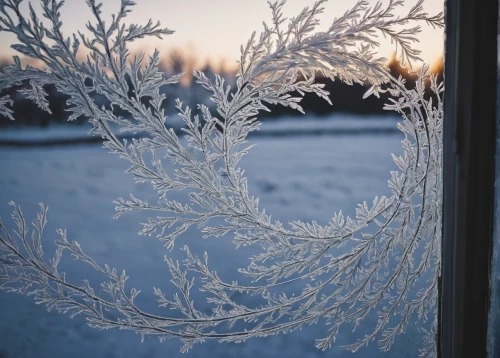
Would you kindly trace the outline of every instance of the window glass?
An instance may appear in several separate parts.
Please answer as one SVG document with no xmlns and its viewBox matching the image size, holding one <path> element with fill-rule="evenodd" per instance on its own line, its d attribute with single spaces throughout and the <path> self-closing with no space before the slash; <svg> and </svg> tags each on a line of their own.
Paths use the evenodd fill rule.
<svg viewBox="0 0 500 358">
<path fill-rule="evenodd" d="M 494 233 L 492 261 L 491 275 L 490 278 L 491 290 L 488 339 L 488 349 L 489 357 L 496 357 L 500 356 L 500 236 L 500 149 L 500 91 L 498 91 L 499 80 L 498 71 L 497 72 L 497 133 L 496 164 L 495 197 L 496 201 L 495 206 Z M 500 68 L 500 49 L 498 55 L 498 68 Z M 497 38 L 500 40 L 500 36 Z"/>
<path fill-rule="evenodd" d="M 116 23 L 106 31 L 94 1 L 38 1 L 31 16 L 27 5 L 19 10 L 13 5 L 17 0 L 0 0 L 0 16 L 11 35 L 0 38 L 0 52 L 17 41 L 11 50 L 32 56 L 6 60 L 0 82 L 0 114 L 17 120 L 0 122 L 0 217 L 10 218 L 12 207 L 6 204 L 11 199 L 16 205 L 13 222 L 8 221 L 5 234 L 15 228 L 15 223 L 37 221 L 37 201 L 50 206 L 42 247 L 47 254 L 41 258 L 41 238 L 6 234 L 0 243 L 1 250 L 11 254 L 3 262 L 10 276 L 0 275 L 0 283 L 20 294 L 34 290 L 41 305 L 35 306 L 31 297 L 0 292 L 0 337 L 9 344 L 0 347 L 0 357 L 22 353 L 29 357 L 416 357 L 434 355 L 441 231 L 442 66 L 443 26 L 443 1 L 324 3 L 322 0 L 302 11 L 302 3 L 290 1 L 283 15 L 292 25 L 282 25 L 280 0 L 269 9 L 265 1 L 245 7 L 239 2 L 179 2 L 176 16 L 165 19 L 183 42 L 197 41 L 198 50 L 164 49 L 158 57 L 149 50 L 157 45 L 148 36 L 161 34 L 133 27 L 131 38 L 144 37 L 144 48 L 130 46 L 130 56 Z M 84 10 L 98 25 L 87 27 L 92 42 L 71 37 L 66 41 L 58 30 L 44 43 L 43 36 L 33 35 L 28 24 L 34 23 L 35 33 L 58 27 L 61 15 L 65 36 L 84 27 Z M 127 18 L 132 24 L 169 11 L 163 2 L 143 0 Z M 124 328 L 146 336 L 145 342 L 122 330 L 99 331 L 86 325 L 81 315 L 72 320 L 56 313 L 74 310 L 93 319 L 94 328 Z M 241 58 L 237 50 L 263 19 L 272 25 L 251 39 Z M 189 354 L 180 353 L 180 339 L 158 343 L 155 338 L 183 337 Z M 59 256 L 45 266 L 54 251 L 65 256 L 59 262 L 66 275 L 57 281 Z M 45 18 L 54 23 L 41 28 L 34 12 L 46 11 Z M 125 288 L 125 280 L 103 267 L 105 263 L 130 277 Z M 67 239 L 80 245 L 66 243 L 65 231 L 55 245 L 55 229 L 67 229 Z M 299 116 L 296 97 L 308 93 L 301 102 L 306 114 Z M 102 14 L 110 24 L 112 9 L 107 1 Z M 195 28 L 208 19 L 224 17 L 205 28 Z M 236 37 L 235 51 L 219 52 Z M 168 79 L 183 71 L 187 73 L 178 83 Z M 8 21 L 14 14 L 23 20 L 19 26 Z M 41 281 L 25 274 L 43 272 Z M 228 337 L 242 345 L 217 341 Z M 97 136 L 88 136 L 90 121 Z M 174 251 L 164 247 L 176 239 Z M 246 156 L 246 145 L 257 145 Z M 257 131 L 254 116 L 263 122 Z M 88 49 L 76 56 L 79 45 Z M 39 70 L 24 70 L 29 63 Z M 69 250 L 79 261 L 69 260 Z M 28 285 L 23 289 L 13 277 Z M 45 304 L 56 309 L 46 313 Z M 191 291 L 190 278 L 197 278 Z M 111 220 L 118 210 L 119 221 Z M 105 137 L 107 148 L 99 146 Z"/>
</svg>

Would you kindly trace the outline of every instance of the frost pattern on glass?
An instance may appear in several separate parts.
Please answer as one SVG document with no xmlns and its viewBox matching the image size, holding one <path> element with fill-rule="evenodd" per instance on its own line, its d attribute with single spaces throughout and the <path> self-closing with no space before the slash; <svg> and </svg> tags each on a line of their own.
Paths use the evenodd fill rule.
<svg viewBox="0 0 500 358">
<path fill-rule="evenodd" d="M 370 333 L 345 348 L 354 351 L 375 340 L 386 351 L 410 323 L 432 321 L 421 348 L 420 356 L 435 356 L 438 279 L 440 271 L 441 211 L 442 86 L 424 65 L 419 72 L 415 88 L 407 89 L 403 80 L 393 78 L 384 67 L 385 59 L 376 57 L 377 36 L 391 37 L 404 64 L 419 60 L 419 51 L 413 48 L 421 23 L 442 28 L 444 15 L 428 16 L 420 0 L 401 17 L 394 14 L 404 1 L 392 0 L 387 4 L 359 1 L 324 32 L 315 31 L 325 1 L 318 1 L 287 21 L 282 12 L 285 1 L 270 3 L 273 21 L 242 46 L 236 88 L 227 85 L 220 76 L 210 79 L 201 72 L 194 72 L 195 81 L 209 91 L 217 111 L 200 104 L 195 110 L 176 100 L 178 112 L 185 123 L 186 146 L 169 126 L 161 104 L 166 100 L 159 88 L 178 81 L 182 74 L 166 79 L 158 69 L 160 56 L 157 50 L 146 61 L 145 56 L 131 57 L 126 46 L 140 37 L 170 35 L 173 31 L 152 23 L 124 26 L 123 20 L 135 2 L 122 0 L 119 12 L 107 23 L 101 18 L 101 4 L 87 0 L 95 19 L 87 25 L 92 37 L 80 35 L 62 36 L 60 10 L 64 1 L 41 0 L 45 25 L 30 6 L 28 16 L 20 11 L 21 0 L 0 0 L 0 30 L 16 34 L 19 43 L 11 46 L 20 53 L 44 62 L 45 69 L 22 65 L 18 57 L 0 76 L 0 90 L 29 80 L 32 88 L 21 93 L 48 111 L 45 84 L 54 84 L 58 90 L 69 95 L 70 120 L 83 115 L 93 124 L 93 132 L 103 137 L 106 149 L 131 163 L 129 170 L 137 182 L 150 182 L 159 195 L 157 203 L 152 204 L 133 196 L 116 199 L 117 217 L 130 211 L 145 210 L 153 213 L 139 234 L 156 236 L 171 250 L 179 236 L 192 227 L 198 227 L 204 237 L 231 236 L 235 246 L 260 245 L 262 252 L 252 257 L 249 266 L 237 270 L 253 280 L 253 286 L 224 281 L 210 268 L 208 255 L 197 257 L 184 245 L 185 260 L 180 263 L 164 257 L 178 292 L 172 295 L 153 288 L 160 306 L 174 309 L 176 314 L 162 316 L 146 313 L 133 303 L 140 291 L 126 288 L 127 274 L 93 261 L 76 242 L 68 241 L 65 230 L 59 230 L 58 250 L 52 259 L 44 261 L 41 240 L 48 210 L 44 204 L 30 231 L 19 206 L 13 203 L 14 231 L 1 224 L 0 249 L 0 279 L 3 290 L 35 296 L 35 301 L 73 317 L 82 313 L 90 326 L 102 329 L 119 328 L 164 339 L 176 337 L 183 341 L 182 352 L 207 339 L 241 342 L 249 338 L 289 332 L 309 323 L 326 322 L 325 336 L 316 340 L 318 349 L 330 348 L 343 324 L 360 325 L 373 310 L 378 310 L 378 322 Z M 245 145 L 248 133 L 259 129 L 257 114 L 269 104 L 278 104 L 302 111 L 299 98 L 290 93 L 314 93 L 329 102 L 329 93 L 313 80 L 318 72 L 334 80 L 373 85 L 365 96 L 387 92 L 392 96 L 385 108 L 403 116 L 398 126 L 405 136 L 402 156 L 392 155 L 399 170 L 390 173 L 391 197 L 375 197 L 372 203 L 359 203 L 354 219 L 335 212 L 328 225 L 297 221 L 286 224 L 274 220 L 250 193 L 240 160 L 252 147 Z M 57 267 L 65 251 L 107 276 L 98 294 L 86 280 L 80 285 L 70 283 Z M 197 282 L 213 308 L 211 314 L 199 310 L 190 293 Z M 131 117 L 118 117 L 110 107 L 100 107 L 90 98 L 93 91 L 105 96 L 113 106 L 126 110 Z M 248 307 L 233 300 L 235 293 L 261 296 L 266 303 L 258 307 Z M 148 136 L 127 141 L 117 139 L 110 123 L 127 132 L 146 132 Z M 279 291 L 281 286 L 297 280 L 303 281 L 303 290 L 290 297 Z M 8 96 L 0 97 L 0 113 L 13 120 L 12 100 Z M 186 203 L 168 199 L 170 191 L 188 190 L 190 201 Z M 174 172 L 165 172 L 161 156 L 177 165 Z M 76 55 L 82 46 L 91 53 L 83 62 Z M 431 97 L 424 95 L 427 82 L 434 93 Z M 391 270 L 388 262 L 398 263 Z"/>
</svg>

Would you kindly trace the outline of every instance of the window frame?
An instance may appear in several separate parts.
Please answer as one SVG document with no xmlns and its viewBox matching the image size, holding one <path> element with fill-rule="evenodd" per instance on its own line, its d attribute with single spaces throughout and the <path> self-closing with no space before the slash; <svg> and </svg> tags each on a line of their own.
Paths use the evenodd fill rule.
<svg viewBox="0 0 500 358">
<path fill-rule="evenodd" d="M 487 333 L 490 293 L 490 275 L 493 238 L 495 161 L 496 136 L 497 40 L 498 0 L 447 0 L 445 4 L 446 28 L 445 55 L 445 79 L 443 141 L 443 234 L 441 280 L 439 296 L 438 356 L 445 358 L 487 357 Z"/>
</svg>

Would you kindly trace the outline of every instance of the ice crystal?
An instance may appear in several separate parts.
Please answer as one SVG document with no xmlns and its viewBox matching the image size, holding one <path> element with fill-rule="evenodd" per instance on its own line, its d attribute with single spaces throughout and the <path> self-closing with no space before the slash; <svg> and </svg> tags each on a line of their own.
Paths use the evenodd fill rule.
<svg viewBox="0 0 500 358">
<path fill-rule="evenodd" d="M 159 195 L 155 205 L 133 196 L 116 199 L 117 216 L 136 210 L 158 213 L 143 224 L 142 235 L 155 235 L 171 250 L 179 237 L 191 227 L 199 227 L 204 237 L 232 236 L 235 246 L 260 245 L 261 250 L 241 272 L 253 281 L 252 286 L 223 281 L 209 266 L 208 254 L 199 259 L 184 245 L 186 258 L 181 264 L 165 257 L 177 294 L 166 293 L 154 288 L 160 306 L 174 309 L 178 314 L 161 316 L 144 312 L 133 302 L 140 291 L 126 289 L 127 274 L 94 261 L 60 229 L 56 255 L 49 261 L 43 260 L 42 239 L 47 210 L 43 204 L 31 233 L 19 206 L 13 203 L 15 230 L 11 231 L 1 223 L 0 250 L 0 279 L 3 290 L 34 295 L 36 302 L 72 316 L 83 314 L 91 327 L 128 329 L 140 334 L 182 339 L 184 352 L 205 339 L 239 342 L 252 338 L 287 332 L 322 320 L 328 324 L 329 332 L 315 343 L 323 351 L 332 345 L 341 327 L 349 322 L 357 326 L 374 310 L 378 310 L 378 321 L 369 334 L 345 348 L 355 351 L 375 340 L 386 351 L 411 322 L 434 321 L 420 352 L 423 357 L 436 355 L 435 341 L 438 280 L 440 271 L 441 211 L 442 84 L 422 66 L 414 89 L 406 89 L 404 81 L 392 77 L 376 54 L 379 34 L 389 37 L 396 44 L 403 63 L 418 61 L 419 51 L 413 47 L 422 22 L 442 28 L 443 14 L 427 15 L 420 0 L 401 17 L 394 13 L 403 0 L 390 0 L 387 5 L 360 0 L 323 32 L 316 31 L 325 1 L 318 1 L 289 20 L 283 14 L 284 1 L 270 3 L 272 21 L 242 45 L 236 86 L 232 89 L 219 75 L 211 79 L 201 72 L 194 72 L 194 79 L 209 92 L 216 110 L 200 104 L 195 110 L 176 100 L 178 112 L 185 124 L 186 145 L 169 126 L 162 106 L 165 99 L 159 88 L 178 81 L 182 74 L 167 79 L 159 69 L 158 50 L 144 62 L 144 55 L 132 57 L 127 49 L 130 42 L 143 37 L 169 35 L 174 32 L 150 21 L 145 25 L 124 25 L 123 21 L 135 3 L 129 0 L 122 0 L 118 13 L 107 23 L 101 16 L 101 4 L 87 0 L 95 20 L 87 25 L 91 38 L 78 33 L 66 38 L 61 32 L 61 0 L 41 0 L 44 22 L 30 6 L 28 15 L 20 11 L 21 0 L 0 0 L 0 29 L 15 34 L 19 43 L 11 46 L 20 53 L 43 62 L 45 69 L 22 65 L 18 57 L 0 76 L 0 90 L 29 81 L 32 87 L 21 92 L 49 112 L 44 85 L 51 84 L 69 96 L 70 120 L 84 115 L 93 125 L 93 132 L 103 137 L 105 148 L 131 163 L 127 171 L 139 182 L 150 182 Z M 251 149 L 246 144 L 247 135 L 260 127 L 256 116 L 271 103 L 302 111 L 301 97 L 310 92 L 329 102 L 329 94 L 314 78 L 318 74 L 347 83 L 372 84 L 366 95 L 388 92 L 392 98 L 385 108 L 403 116 L 398 128 L 404 133 L 403 155 L 393 157 L 399 171 L 390 172 L 391 197 L 375 197 L 372 203 L 359 203 L 354 219 L 335 212 L 328 225 L 298 221 L 285 224 L 275 220 L 259 204 L 259 199 L 251 196 L 240 160 Z M 109 280 L 101 285 L 103 293 L 97 293 L 86 280 L 80 286 L 69 282 L 57 267 L 65 251 L 102 273 Z M 210 314 L 198 309 L 190 293 L 198 282 L 213 308 Z M 255 308 L 234 301 L 234 292 L 261 296 L 266 303 Z M 290 281 L 303 281 L 303 289 L 292 296 L 275 292 Z M 116 125 L 122 131 L 147 133 L 130 141 L 120 140 L 112 130 Z M 12 119 L 11 98 L 0 97 L 0 113 Z M 168 199 L 171 191 L 188 191 L 188 203 Z M 112 107 L 98 107 L 90 93 L 104 95 Z M 176 165 L 175 171 L 167 172 L 161 164 L 161 155 Z M 89 54 L 84 61 L 77 54 L 83 46 Z M 121 107 L 129 116 L 118 116 L 112 108 Z M 434 96 L 425 95 L 427 79 Z M 245 329 L 237 329 L 237 322 L 245 322 Z"/>
</svg>

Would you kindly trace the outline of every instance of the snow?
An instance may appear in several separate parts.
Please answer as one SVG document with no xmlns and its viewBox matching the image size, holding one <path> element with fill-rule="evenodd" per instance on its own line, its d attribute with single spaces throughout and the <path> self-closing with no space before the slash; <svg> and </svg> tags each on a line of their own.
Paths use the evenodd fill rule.
<svg viewBox="0 0 500 358">
<path fill-rule="evenodd" d="M 318 131 L 333 133 L 336 131 L 344 134 L 353 133 L 393 132 L 398 131 L 396 124 L 399 117 L 393 116 L 373 116 L 366 118 L 353 115 L 339 114 L 332 114 L 325 117 L 305 117 L 301 116 L 283 117 L 278 120 L 270 120 L 264 121 L 261 127 L 261 132 L 284 133 L 298 133 L 309 134 Z"/>
<path fill-rule="evenodd" d="M 168 293 L 169 273 L 163 258 L 166 254 L 180 261 L 184 257 L 179 248 L 186 244 L 195 252 L 209 251 L 209 261 L 223 279 L 234 279 L 237 267 L 245 267 L 253 248 L 234 249 L 229 237 L 205 240 L 196 229 L 189 231 L 179 240 L 173 252 L 168 252 L 156 238 L 139 236 L 140 222 L 148 216 L 133 212 L 113 221 L 114 207 L 113 200 L 133 193 L 139 198 L 154 202 L 156 192 L 147 184 L 134 184 L 132 177 L 124 173 L 127 163 L 109 154 L 98 145 L 76 145 L 62 147 L 0 148 L 0 215 L 9 226 L 11 208 L 7 203 L 12 200 L 21 205 L 27 218 L 33 218 L 38 210 L 37 202 L 43 202 L 49 206 L 48 223 L 45 233 L 44 249 L 47 260 L 53 255 L 56 228 L 68 229 L 68 239 L 78 241 L 86 252 L 101 264 L 107 263 L 119 270 L 125 268 L 130 278 L 128 288 L 142 289 L 137 302 L 146 311 L 161 313 L 163 309 L 158 308 L 152 291 L 155 286 Z M 291 136 L 254 138 L 249 141 L 259 143 L 242 162 L 247 174 L 251 194 L 261 197 L 261 207 L 273 214 L 273 218 L 286 222 L 298 219 L 323 223 L 330 219 L 334 212 L 342 209 L 344 213 L 352 215 L 357 203 L 372 200 L 374 196 L 390 195 L 387 185 L 390 170 L 396 169 L 389 153 L 401 153 L 401 134 L 389 132 L 377 135 L 366 132 L 357 135 Z M 173 340 L 160 343 L 156 338 L 148 337 L 141 344 L 140 337 L 130 332 L 116 330 L 102 331 L 88 328 L 83 317 L 70 318 L 34 304 L 33 298 L 0 292 L 0 357 L 149 357 L 279 357 L 416 357 L 422 337 L 413 324 L 409 326 L 407 334 L 399 337 L 390 352 L 379 352 L 376 343 L 353 354 L 340 348 L 342 344 L 352 343 L 375 325 L 377 316 L 370 316 L 353 334 L 350 326 L 343 327 L 333 349 L 322 352 L 314 348 L 314 339 L 326 336 L 328 328 L 323 322 L 290 334 L 254 339 L 241 344 L 232 344 L 209 341 L 184 354 L 179 353 L 180 342 Z M 361 121 L 368 126 L 383 127 L 387 120 L 353 120 L 350 127 L 347 121 L 338 118 L 323 122 L 319 120 L 270 122 L 264 124 L 263 133 L 307 127 L 316 129 L 361 128 Z M 87 277 L 99 293 L 99 283 L 107 279 L 79 262 L 66 258 L 61 267 L 70 281 L 78 284 Z M 29 134 L 18 134 L 17 139 L 45 139 L 57 132 L 33 131 Z M 68 128 L 58 130 L 61 139 L 78 130 Z M 13 134 L 1 134 L 1 138 L 13 138 Z M 172 199 L 181 198 L 173 194 Z"/>
<path fill-rule="evenodd" d="M 303 116 L 284 117 L 280 119 L 268 119 L 264 120 L 259 131 L 251 134 L 258 136 L 308 135 L 316 134 L 348 134 L 371 133 L 386 133 L 397 132 L 396 124 L 398 117 L 388 116 L 374 116 L 366 118 L 352 115 L 334 114 L 325 117 Z M 91 124 L 77 125 L 69 123 L 49 126 L 44 128 L 34 127 L 7 128 L 0 131 L 0 145 L 15 143 L 24 144 L 35 143 L 39 145 L 61 142 L 65 143 L 71 141 L 85 142 L 92 138 L 88 133 L 91 128 Z M 183 122 L 175 115 L 170 115 L 167 121 L 167 125 L 173 128 L 179 133 Z"/>
<path fill-rule="evenodd" d="M 0 140 L 7 141 L 7 140 L 26 141 L 44 140 L 73 139 L 78 139 L 88 135 L 88 131 L 90 127 L 82 125 L 76 125 L 69 123 L 70 124 L 58 125 L 54 125 L 42 128 L 38 127 L 16 127 L 4 129 L 0 132 Z"/>
</svg>

